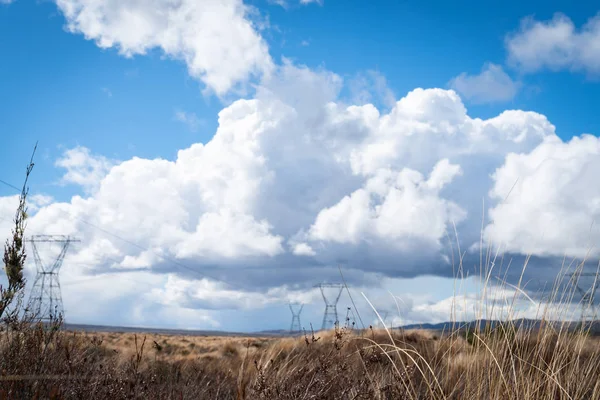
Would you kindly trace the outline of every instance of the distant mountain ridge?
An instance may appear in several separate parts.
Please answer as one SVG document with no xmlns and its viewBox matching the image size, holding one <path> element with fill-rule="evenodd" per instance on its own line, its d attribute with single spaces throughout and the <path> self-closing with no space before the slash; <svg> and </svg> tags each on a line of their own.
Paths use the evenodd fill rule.
<svg viewBox="0 0 600 400">
<path fill-rule="evenodd" d="M 233 332 L 213 330 L 194 330 L 159 328 L 133 327 L 111 326 L 79 324 L 64 323 L 64 329 L 71 331 L 98 332 L 139 333 L 148 333 L 172 335 L 209 336 L 235 336 L 239 337 L 272 336 L 289 336 L 290 332 L 284 329 L 276 330 L 266 330 L 254 332 Z M 464 322 L 451 322 L 412 324 L 405 325 L 392 328 L 397 329 L 419 329 L 448 332 L 454 329 L 467 329 L 471 330 L 477 327 L 477 325 L 494 327 L 507 321 L 489 320 L 483 320 Z M 519 329 L 537 329 L 542 325 L 542 320 L 522 319 L 519 319 L 510 321 Z M 575 329 L 580 323 L 576 321 L 571 322 L 551 321 L 544 321 L 545 324 L 553 325 L 557 329 L 563 326 L 570 330 Z M 590 330 L 593 334 L 600 334 L 600 321 L 595 321 Z"/>
<path fill-rule="evenodd" d="M 155 334 L 178 335 L 203 336 L 235 336 L 252 337 L 258 334 L 269 336 L 274 335 L 273 333 L 269 334 L 269 332 L 252 332 L 250 333 L 221 331 L 215 330 L 194 330 L 167 328 L 133 327 L 114 326 L 104 325 L 96 325 L 80 324 L 64 323 L 63 326 L 65 330 L 73 331 L 94 332 L 136 333 L 150 333 Z"/>
<path fill-rule="evenodd" d="M 398 327 L 401 329 L 420 329 L 442 331 L 450 331 L 453 329 L 474 329 L 479 325 L 480 327 L 489 326 L 493 328 L 500 324 L 510 322 L 520 329 L 539 329 L 543 323 L 547 325 L 554 326 L 556 330 L 562 326 L 570 331 L 576 328 L 580 325 L 580 321 L 545 321 L 529 319 L 518 319 L 510 321 L 488 320 L 484 319 L 467 322 L 444 322 L 432 324 L 431 323 L 417 324 L 411 324 Z M 596 334 L 600 334 L 600 321 L 595 321 L 592 325 L 590 331 Z"/>
</svg>

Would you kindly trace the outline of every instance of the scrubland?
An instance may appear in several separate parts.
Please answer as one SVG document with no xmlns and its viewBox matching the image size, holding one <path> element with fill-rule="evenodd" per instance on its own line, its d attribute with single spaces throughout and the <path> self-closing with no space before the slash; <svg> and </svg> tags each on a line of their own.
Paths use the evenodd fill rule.
<svg viewBox="0 0 600 400">
<path fill-rule="evenodd" d="M 136 399 L 600 399 L 600 341 L 582 330 L 569 332 L 550 325 L 534 330 L 519 331 L 510 323 L 469 332 L 459 329 L 442 335 L 427 331 L 392 331 L 368 329 L 361 332 L 341 328 L 289 338 L 210 337 L 103 333 L 79 333 L 15 322 L 2 332 L 0 346 L 0 398 Z"/>
</svg>

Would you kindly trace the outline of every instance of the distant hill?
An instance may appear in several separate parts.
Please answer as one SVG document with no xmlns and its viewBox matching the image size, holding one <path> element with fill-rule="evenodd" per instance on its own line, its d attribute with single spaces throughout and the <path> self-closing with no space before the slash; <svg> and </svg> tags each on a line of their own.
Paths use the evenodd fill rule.
<svg viewBox="0 0 600 400">
<path fill-rule="evenodd" d="M 484 320 L 465 322 L 445 322 L 433 324 L 428 323 L 422 324 L 412 324 L 399 327 L 399 329 L 418 329 L 442 331 L 450 331 L 453 329 L 475 329 L 479 323 L 479 327 L 488 326 L 494 327 L 506 321 L 490 320 Z M 542 325 L 542 320 L 520 319 L 511 321 L 520 329 L 537 329 Z M 576 329 L 580 323 L 575 321 L 571 322 L 551 321 L 544 322 L 559 329 L 562 326 L 570 330 Z M 600 321 L 595 321 L 590 331 L 595 334 L 600 334 Z"/>
<path fill-rule="evenodd" d="M 281 331 L 282 333 L 278 334 L 279 331 L 271 331 L 248 333 L 232 332 L 213 330 L 197 330 L 175 329 L 148 328 L 146 327 L 132 327 L 114 326 L 96 325 L 78 324 L 64 323 L 64 329 L 71 331 L 96 332 L 134 333 L 147 333 L 171 335 L 207 336 L 233 336 L 254 337 L 258 335 L 265 336 L 277 336 L 285 333 L 287 331 Z"/>
<path fill-rule="evenodd" d="M 268 330 L 253 332 L 232 332 L 213 330 L 200 330 L 168 329 L 137 327 L 107 326 L 99 325 L 74 324 L 64 323 L 64 329 L 71 331 L 98 332 L 139 333 L 148 333 L 172 335 L 211 336 L 230 336 L 245 337 L 268 336 L 278 337 L 291 335 L 289 331 L 284 329 L 276 330 Z M 445 322 L 437 323 L 411 324 L 398 327 L 394 327 L 394 329 L 419 329 L 450 332 L 453 329 L 474 329 L 478 323 L 483 327 L 487 325 L 494 327 L 503 321 L 491 320 L 478 320 L 480 321 L 460 322 Z M 539 328 L 541 324 L 541 320 L 521 319 L 512 321 L 518 328 L 535 329 Z M 600 321 L 596 321 L 590 332 L 596 335 L 600 335 Z M 578 322 L 568 322 L 564 325 L 569 329 L 574 329 L 578 326 Z M 563 323 L 559 321 L 545 322 L 559 328 Z"/>
</svg>

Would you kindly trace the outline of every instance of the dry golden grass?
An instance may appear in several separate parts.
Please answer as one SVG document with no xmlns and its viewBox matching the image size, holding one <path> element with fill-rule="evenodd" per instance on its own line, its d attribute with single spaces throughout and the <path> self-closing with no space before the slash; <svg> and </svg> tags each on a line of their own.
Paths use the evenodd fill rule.
<svg viewBox="0 0 600 400">
<path fill-rule="evenodd" d="M 80 332 L 79 335 L 88 340 L 101 343 L 104 348 L 118 355 L 119 361 L 126 362 L 135 354 L 135 341 L 137 335 L 138 341 L 145 337 L 146 341 L 144 356 L 145 362 L 159 359 L 165 361 L 171 361 L 196 360 L 204 358 L 211 358 L 215 359 L 234 356 L 247 352 L 249 356 L 253 356 L 257 351 L 276 339 L 272 338 L 254 337 L 218 336 L 180 335 L 172 334 L 101 332 Z"/>
<path fill-rule="evenodd" d="M 494 329 L 485 329 L 468 333 L 458 330 L 442 336 L 430 331 L 400 331 L 368 330 L 362 333 L 345 329 L 338 329 L 298 338 L 279 338 L 215 337 L 140 334 L 54 332 L 28 328 L 3 333 L 1 370 L 3 376 L 34 376 L 33 380 L 0 381 L 0 398 L 47 396 L 52 394 L 57 398 L 162 398 L 276 399 L 600 399 L 600 340 L 579 332 L 558 331 L 548 326 L 540 330 L 513 331 L 514 326 L 508 323 Z"/>
</svg>

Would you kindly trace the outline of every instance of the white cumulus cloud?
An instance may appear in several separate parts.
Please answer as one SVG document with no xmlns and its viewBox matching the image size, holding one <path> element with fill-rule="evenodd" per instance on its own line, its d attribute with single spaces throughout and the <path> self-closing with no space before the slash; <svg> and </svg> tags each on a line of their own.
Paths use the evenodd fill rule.
<svg viewBox="0 0 600 400">
<path fill-rule="evenodd" d="M 160 300 L 163 304 L 194 309 L 246 309 L 263 307 L 272 303 L 280 303 L 284 300 L 299 302 L 313 302 L 318 295 L 315 291 L 293 291 L 284 287 L 272 288 L 264 293 L 256 292 L 247 292 L 229 289 L 225 285 L 204 279 L 196 280 L 181 279 L 174 275 L 169 275 L 164 288 L 152 290 L 151 296 Z"/>
<path fill-rule="evenodd" d="M 255 13 L 240 0 L 185 0 L 181 1 L 161 0 L 144 1 L 134 0 L 55 0 L 66 19 L 68 29 L 74 33 L 80 33 L 102 48 L 115 48 L 123 55 L 129 57 L 158 49 L 170 57 L 185 62 L 191 76 L 201 80 L 207 87 L 218 95 L 223 95 L 240 84 L 244 84 L 252 75 L 260 75 L 271 70 L 272 64 L 267 45 L 250 17 Z"/>
<path fill-rule="evenodd" d="M 558 12 L 550 21 L 538 21 L 530 17 L 523 20 L 520 29 L 516 32 L 507 36 L 506 41 L 506 46 L 508 53 L 508 62 L 526 72 L 534 72 L 540 70 L 547 69 L 555 71 L 560 70 L 567 70 L 582 71 L 592 75 L 600 74 L 600 15 L 594 16 L 578 29 L 569 17 Z"/>
<path fill-rule="evenodd" d="M 298 243 L 293 246 L 293 254 L 300 256 L 312 256 L 316 255 L 316 252 L 306 243 Z"/>
<path fill-rule="evenodd" d="M 485 200 L 486 234 L 501 242 L 512 241 L 511 252 L 537 251 L 526 236 L 540 232 L 539 239 L 549 239 L 540 255 L 563 253 L 579 255 L 589 242 L 581 240 L 596 212 L 595 160 L 596 138 L 582 137 L 566 143 L 557 137 L 553 125 L 541 114 L 512 109 L 486 120 L 469 116 L 458 94 L 452 90 L 416 88 L 392 105 L 390 112 L 382 112 L 372 105 L 347 105 L 340 101 L 342 78 L 326 70 L 315 71 L 286 62 L 264 80 L 253 98 L 237 100 L 219 112 L 218 128 L 210 141 L 181 150 L 173 160 L 132 158 L 92 174 L 75 174 L 74 181 L 95 183 L 94 190 L 66 201 L 41 205 L 29 221 L 32 232 L 72 234 L 83 240 L 69 255 L 70 275 L 83 277 L 137 272 L 164 278 L 153 280 L 151 289 L 169 301 L 163 307 L 187 309 L 259 307 L 288 299 L 322 281 L 339 279 L 338 263 L 344 263 L 345 278 L 352 284 L 377 285 L 382 276 L 409 277 L 424 275 L 452 275 L 447 238 L 457 227 L 464 249 L 479 241 L 481 233 L 482 200 Z M 555 232 L 543 235 L 545 208 L 560 222 L 549 226 Z M 76 168 L 98 157 L 79 150 L 82 162 L 71 163 Z M 518 176 L 521 183 L 505 204 L 501 202 Z M 208 299 L 202 289 L 215 294 Z"/>
<path fill-rule="evenodd" d="M 92 155 L 89 149 L 85 147 L 80 146 L 66 150 L 60 158 L 55 163 L 56 166 L 67 170 L 61 181 L 62 184 L 74 184 L 82 186 L 87 192 L 96 190 L 102 179 L 106 176 L 110 169 L 116 162 L 109 159 L 103 156 Z"/>
<path fill-rule="evenodd" d="M 460 222 L 467 214 L 456 204 L 439 197 L 439 191 L 461 173 L 460 167 L 449 163 L 447 159 L 443 159 L 435 165 L 428 179 L 418 172 L 410 169 L 404 169 L 398 172 L 390 170 L 380 170 L 366 182 L 364 187 L 345 197 L 335 205 L 319 212 L 314 223 L 310 229 L 309 237 L 314 240 L 356 244 L 361 241 L 395 242 L 400 247 L 408 247 L 414 240 L 432 243 L 436 247 L 443 236 L 449 223 Z"/>
<path fill-rule="evenodd" d="M 201 272 L 206 267 L 217 277 L 230 277 L 246 285 L 257 283 L 237 271 L 259 267 L 278 272 L 280 263 L 295 265 L 299 268 L 331 263 L 343 253 L 352 254 L 352 246 L 373 246 L 384 255 L 382 261 L 372 254 L 364 261 L 385 270 L 385 255 L 403 255 L 418 264 L 414 246 L 426 244 L 428 249 L 440 249 L 440 241 L 454 223 L 462 223 L 469 241 L 477 239 L 468 224 L 480 225 L 465 219 L 491 188 L 489 176 L 503 161 L 503 153 L 533 149 L 545 136 L 553 134 L 553 126 L 540 114 L 513 111 L 485 121 L 469 117 L 456 92 L 437 89 L 413 91 L 396 103 L 389 113 L 381 115 L 373 105 L 349 106 L 336 102 L 342 80 L 328 71 L 318 72 L 286 63 L 258 89 L 256 98 L 237 101 L 220 111 L 218 131 L 209 142 L 182 149 L 174 160 L 134 158 L 114 165 L 108 172 L 101 168 L 70 175 L 72 181 L 97 184 L 96 188 L 87 198 L 75 197 L 68 203 L 55 203 L 41 209 L 31 223 L 38 230 L 52 229 L 85 237 L 80 256 L 94 254 L 99 270 L 119 268 L 146 268 L 159 271 L 174 271 L 173 259 Z M 95 158 L 78 149 L 72 168 L 88 165 Z M 289 272 L 270 274 L 266 286 L 285 284 Z M 142 249 L 108 236 L 95 226 L 135 242 Z M 401 275 L 416 273 L 408 266 L 393 273 Z M 429 263 L 430 273 L 447 267 Z M 295 245 L 290 252 L 284 243 L 288 241 Z M 108 240 L 111 246 L 98 245 Z"/>
<path fill-rule="evenodd" d="M 600 220 L 600 186 L 595 183 L 600 173 L 600 139 L 591 135 L 583 135 L 564 142 L 555 136 L 550 137 L 530 152 L 508 154 L 505 163 L 493 174 L 494 185 L 490 193 L 492 199 L 503 200 L 508 196 L 507 200 L 490 209 L 491 224 L 486 228 L 486 235 L 495 242 L 512 252 L 542 256 L 564 256 L 584 258 L 589 250 L 591 257 L 600 257 L 600 248 L 597 244 L 600 240 L 600 231 L 597 225 Z"/>
</svg>

